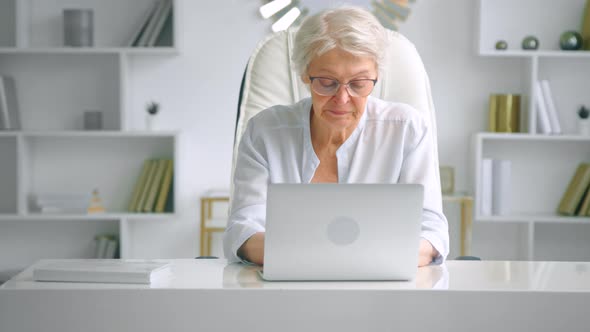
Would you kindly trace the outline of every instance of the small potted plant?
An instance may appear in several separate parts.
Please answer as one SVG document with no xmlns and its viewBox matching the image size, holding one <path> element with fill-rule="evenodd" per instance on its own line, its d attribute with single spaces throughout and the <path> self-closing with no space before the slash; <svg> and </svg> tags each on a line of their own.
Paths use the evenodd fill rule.
<svg viewBox="0 0 590 332">
<path fill-rule="evenodd" d="M 577 112 L 579 119 L 578 124 L 579 134 L 582 135 L 590 135 L 590 110 L 588 110 L 585 106 L 581 106 L 579 110 Z"/>
<path fill-rule="evenodd" d="M 148 104 L 147 103 L 146 110 L 147 113 L 146 118 L 146 126 L 147 130 L 153 130 L 154 126 L 155 118 L 159 111 L 160 107 L 159 103 L 153 101 Z"/>
</svg>

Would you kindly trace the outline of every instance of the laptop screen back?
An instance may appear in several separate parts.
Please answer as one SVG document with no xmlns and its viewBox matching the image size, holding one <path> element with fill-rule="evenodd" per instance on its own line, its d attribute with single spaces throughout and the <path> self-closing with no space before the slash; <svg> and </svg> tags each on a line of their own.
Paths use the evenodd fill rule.
<svg viewBox="0 0 590 332">
<path fill-rule="evenodd" d="M 264 259 L 264 279 L 269 280 L 409 280 L 413 278 L 417 270 L 419 239 L 423 201 L 423 186 L 414 184 L 270 184 L 268 189 Z"/>
</svg>

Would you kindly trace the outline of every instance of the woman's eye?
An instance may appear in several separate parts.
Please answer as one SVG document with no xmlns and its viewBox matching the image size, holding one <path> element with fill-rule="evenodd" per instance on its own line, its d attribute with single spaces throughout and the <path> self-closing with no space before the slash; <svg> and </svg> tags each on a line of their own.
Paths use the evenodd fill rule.
<svg viewBox="0 0 590 332">
<path fill-rule="evenodd" d="M 367 86 L 367 82 L 363 80 L 358 80 L 360 81 L 351 81 L 349 85 L 352 89 L 361 89 Z"/>
<path fill-rule="evenodd" d="M 319 79 L 320 84 L 324 87 L 328 88 L 329 87 L 333 87 L 337 85 L 337 82 L 333 80 L 327 79 Z"/>
</svg>

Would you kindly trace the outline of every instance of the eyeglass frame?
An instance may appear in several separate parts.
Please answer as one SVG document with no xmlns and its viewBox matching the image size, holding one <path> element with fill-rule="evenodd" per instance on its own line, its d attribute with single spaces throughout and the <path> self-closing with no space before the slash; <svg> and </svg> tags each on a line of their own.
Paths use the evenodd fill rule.
<svg viewBox="0 0 590 332">
<path fill-rule="evenodd" d="M 310 88 L 315 92 L 322 96 L 335 96 L 338 92 L 341 86 L 344 85 L 348 94 L 352 97 L 366 97 L 370 95 L 374 89 L 375 86 L 379 79 L 353 79 L 346 83 L 342 83 L 335 79 L 319 76 L 308 76 L 310 80 Z M 333 81 L 338 84 L 333 95 L 325 95 L 320 93 L 313 89 L 313 81 L 317 79 L 325 79 Z M 374 82 L 370 92 L 366 96 L 357 95 L 355 92 L 354 95 L 350 88 L 350 84 L 356 81 L 369 81 Z"/>
</svg>

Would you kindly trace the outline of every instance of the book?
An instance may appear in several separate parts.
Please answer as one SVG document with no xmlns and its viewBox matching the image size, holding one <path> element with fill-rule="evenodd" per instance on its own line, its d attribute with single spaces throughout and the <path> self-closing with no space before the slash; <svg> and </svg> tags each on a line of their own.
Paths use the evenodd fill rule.
<svg viewBox="0 0 590 332">
<path fill-rule="evenodd" d="M 38 281 L 78 282 L 103 283 L 127 283 L 150 284 L 158 279 L 168 275 L 170 268 L 170 263 L 166 262 L 148 261 L 120 260 L 85 259 L 66 260 L 54 261 L 43 263 L 33 269 L 33 280 Z"/>
<path fill-rule="evenodd" d="M 155 212 L 160 213 L 164 212 L 165 205 L 171 188 L 173 176 L 173 160 L 166 160 L 166 168 L 164 174 L 164 178 L 163 178 L 161 187 L 156 204 Z"/>
<path fill-rule="evenodd" d="M 150 167 L 150 160 L 145 160 L 142 169 L 135 186 L 133 192 L 132 197 L 129 203 L 128 207 L 128 211 L 135 211 L 138 202 L 142 192 L 142 189 L 146 181 Z"/>
<path fill-rule="evenodd" d="M 172 0 L 164 0 L 165 3 L 163 8 L 156 20 L 153 30 L 146 43 L 146 46 L 151 47 L 155 46 L 156 41 L 161 33 L 165 23 L 172 10 Z"/>
<path fill-rule="evenodd" d="M 108 243 L 110 239 L 110 235 L 104 234 L 100 234 L 102 235 L 97 235 L 94 239 L 95 247 L 95 251 L 94 258 L 100 259 L 105 258 L 106 258 L 106 251 Z"/>
<path fill-rule="evenodd" d="M 147 176 L 143 185 L 139 199 L 136 206 L 135 207 L 134 211 L 137 212 L 141 212 L 146 200 L 149 193 L 149 189 L 151 184 L 153 181 L 154 175 L 157 168 L 157 160 L 149 160 L 149 167 Z"/>
<path fill-rule="evenodd" d="M 575 173 L 568 186 L 559 204 L 558 211 L 560 214 L 572 216 L 576 214 L 580 205 L 583 196 L 590 184 L 590 163 L 582 163 L 578 165 Z"/>
<path fill-rule="evenodd" d="M 159 47 L 172 47 L 174 44 L 174 30 L 173 25 L 174 19 L 173 14 L 174 10 L 170 10 L 170 12 L 166 19 L 159 35 L 156 41 L 154 46 Z"/>
<path fill-rule="evenodd" d="M 562 134 L 559 118 L 558 117 L 556 108 L 549 83 L 547 80 L 541 80 L 541 88 L 543 92 L 543 96 L 545 101 L 545 104 L 551 126 L 551 130 L 553 134 Z"/>
<path fill-rule="evenodd" d="M 116 257 L 116 251 L 118 246 L 118 242 L 116 237 L 112 236 L 114 237 L 109 238 L 105 249 L 104 258 L 111 259 L 117 258 Z"/>
<path fill-rule="evenodd" d="M 580 216 L 585 216 L 590 215 L 590 184 L 586 189 L 585 193 L 583 197 L 582 202 L 579 209 L 578 208 L 577 215 Z"/>
<path fill-rule="evenodd" d="M 538 129 L 537 132 L 544 134 L 551 134 L 552 130 L 547 109 L 546 110 L 545 100 L 543 96 L 543 91 L 541 88 L 540 83 L 538 80 L 534 85 L 535 100 L 534 100 L 537 111 L 537 125 Z"/>
<path fill-rule="evenodd" d="M 511 211 L 511 160 L 492 160 L 492 177 L 493 181 L 492 188 L 492 214 L 500 216 L 505 215 L 509 215 Z"/>
<path fill-rule="evenodd" d="M 492 174 L 492 169 L 493 159 L 483 159 L 482 162 L 481 185 L 480 213 L 484 216 L 488 216 L 492 214 L 492 187 L 493 183 Z"/>
<path fill-rule="evenodd" d="M 158 19 L 163 11 L 167 1 L 165 0 L 158 0 L 158 5 L 154 13 L 150 18 L 145 29 L 142 33 L 138 41 L 136 46 L 142 47 L 148 46 L 147 43 L 149 38 L 153 32 Z"/>
<path fill-rule="evenodd" d="M 157 195 L 161 185 L 165 170 L 166 166 L 166 160 L 164 159 L 156 160 L 157 166 L 156 170 L 154 174 L 154 178 L 151 184 L 149 189 L 147 198 L 144 205 L 142 209 L 143 212 L 153 212 L 154 210 Z"/>
<path fill-rule="evenodd" d="M 583 19 L 581 33 L 583 40 L 583 49 L 586 50 L 590 50 L 590 0 L 587 0 L 586 3 L 583 15 Z"/>
<path fill-rule="evenodd" d="M 159 6 L 159 2 L 157 0 L 152 7 L 145 13 L 144 18 L 137 27 L 129 40 L 126 45 L 129 47 L 139 46 L 137 45 L 139 41 L 139 40 L 144 32 L 151 18 L 155 13 Z"/>
<path fill-rule="evenodd" d="M 2 126 L 0 129 L 11 130 L 17 130 L 21 129 L 20 117 L 17 99 L 15 82 L 13 78 L 8 76 L 0 76 L 0 114 Z"/>
</svg>

